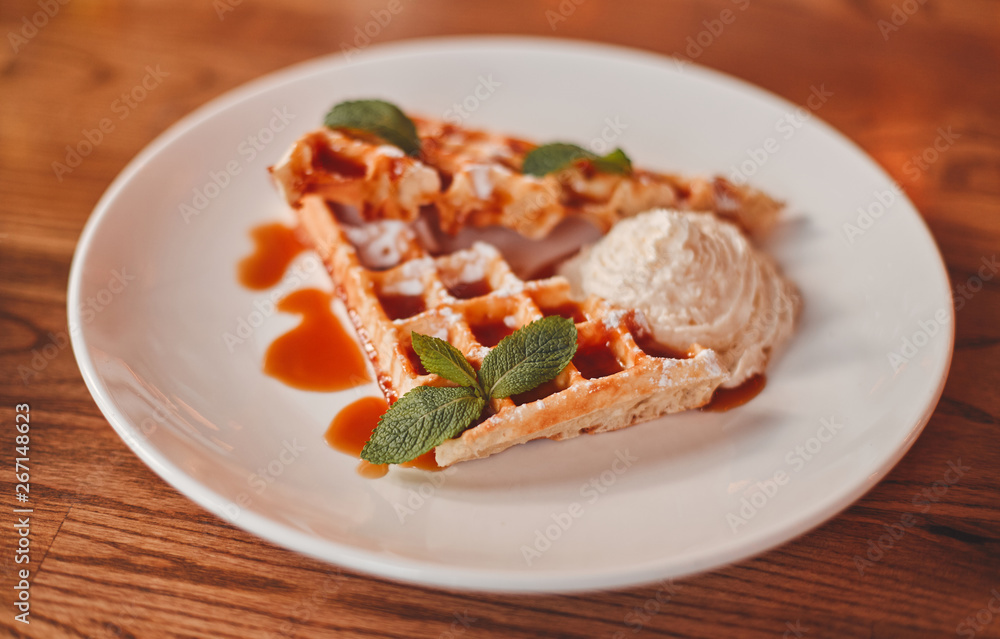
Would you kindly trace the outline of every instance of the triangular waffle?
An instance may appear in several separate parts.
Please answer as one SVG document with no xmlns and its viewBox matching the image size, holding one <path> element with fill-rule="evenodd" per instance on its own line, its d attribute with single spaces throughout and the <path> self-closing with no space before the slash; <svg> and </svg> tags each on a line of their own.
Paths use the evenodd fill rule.
<svg viewBox="0 0 1000 639">
<path fill-rule="evenodd" d="M 534 145 L 524 141 L 415 117 L 422 144 L 422 158 L 407 157 L 398 148 L 324 128 L 303 136 L 272 171 L 308 239 L 325 262 L 390 402 L 419 385 L 449 385 L 444 379 L 423 370 L 410 342 L 411 331 L 441 337 L 460 349 L 477 369 L 489 349 L 517 328 L 543 316 L 560 315 L 573 319 L 578 329 L 578 353 L 558 378 L 524 395 L 491 402 L 484 417 L 460 436 L 436 446 L 436 461 L 441 466 L 483 457 L 536 438 L 564 439 L 583 433 L 611 431 L 665 414 L 703 406 L 727 376 L 714 350 L 702 349 L 683 354 L 669 352 L 651 340 L 641 314 L 612 307 L 595 297 L 579 303 L 570 298 L 568 281 L 558 276 L 529 280 L 520 278 L 496 248 L 481 242 L 455 252 L 432 255 L 413 221 L 432 219 L 447 234 L 469 227 L 499 225 L 533 238 L 542 237 L 563 220 L 580 216 L 605 231 L 621 218 L 658 206 L 714 211 L 755 233 L 771 226 L 781 206 L 757 190 L 737 187 L 722 179 L 682 178 L 637 170 L 628 176 L 601 174 L 577 167 L 540 178 L 520 174 L 520 161 Z M 357 210 L 354 216 L 344 214 L 345 206 Z"/>
</svg>

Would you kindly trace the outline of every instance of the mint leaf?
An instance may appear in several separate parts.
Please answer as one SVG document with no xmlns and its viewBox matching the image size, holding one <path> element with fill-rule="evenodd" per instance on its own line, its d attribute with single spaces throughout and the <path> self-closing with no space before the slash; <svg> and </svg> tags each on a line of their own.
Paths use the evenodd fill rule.
<svg viewBox="0 0 1000 639">
<path fill-rule="evenodd" d="M 577 332 L 575 324 L 571 320 L 558 316 L 551 316 L 532 322 L 505 338 L 487 354 L 479 371 L 479 380 L 488 397 L 501 398 L 525 392 L 556 377 L 568 364 L 577 350 Z"/>
<path fill-rule="evenodd" d="M 425 453 L 444 441 L 461 434 L 482 412 L 486 402 L 475 389 L 464 387 L 450 388 L 422 386 L 413 389 L 401 397 L 382 415 L 376 428 L 361 452 L 361 458 L 373 464 L 397 464 L 407 462 Z"/>
<path fill-rule="evenodd" d="M 579 159 L 592 158 L 593 154 L 574 144 L 566 143 L 553 143 L 536 147 L 525 156 L 522 166 L 522 173 L 540 177 L 568 166 Z"/>
<path fill-rule="evenodd" d="M 594 160 L 595 167 L 600 171 L 608 173 L 628 174 L 632 172 L 632 167 L 631 160 L 622 149 L 616 148 L 615 150 L 604 156 L 599 157 Z"/>
<path fill-rule="evenodd" d="M 463 386 L 470 386 L 478 389 L 478 382 L 475 371 L 461 352 L 447 341 L 438 338 L 417 333 L 411 332 L 412 344 L 424 367 L 428 372 L 437 374 L 444 378 Z"/>
<path fill-rule="evenodd" d="M 350 131 L 361 131 L 373 134 L 398 147 L 410 156 L 419 155 L 421 143 L 414 124 L 399 108 L 392 104 L 381 100 L 358 100 L 341 102 L 333 107 L 326 115 L 324 121 L 325 126 L 334 129 L 344 129 Z"/>
<path fill-rule="evenodd" d="M 525 156 L 522 166 L 522 173 L 540 177 L 563 169 L 580 160 L 587 160 L 593 163 L 596 169 L 603 172 L 625 174 L 630 173 L 632 169 L 631 162 L 627 155 L 619 148 L 604 156 L 599 156 L 574 144 L 557 142 L 543 145 L 532 150 Z"/>
</svg>

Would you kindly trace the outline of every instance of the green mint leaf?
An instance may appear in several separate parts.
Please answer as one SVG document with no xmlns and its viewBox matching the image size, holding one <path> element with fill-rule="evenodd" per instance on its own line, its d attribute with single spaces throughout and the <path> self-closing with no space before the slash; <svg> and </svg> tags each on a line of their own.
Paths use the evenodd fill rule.
<svg viewBox="0 0 1000 639">
<path fill-rule="evenodd" d="M 600 171 L 608 173 L 627 174 L 631 173 L 632 169 L 631 160 L 622 149 L 616 148 L 615 150 L 604 156 L 596 158 L 594 161 L 595 165 Z"/>
<path fill-rule="evenodd" d="M 357 100 L 342 102 L 334 106 L 326 115 L 324 121 L 325 126 L 334 129 L 344 129 L 350 131 L 363 131 L 377 136 L 401 149 L 410 156 L 419 155 L 421 144 L 414 124 L 396 105 L 380 100 Z"/>
<path fill-rule="evenodd" d="M 525 156 L 522 166 L 522 173 L 541 177 L 549 173 L 560 170 L 581 159 L 592 159 L 595 155 L 576 145 L 568 143 L 552 143 L 536 147 Z"/>
<path fill-rule="evenodd" d="M 483 412 L 485 401 L 475 389 L 464 387 L 438 387 L 422 386 L 413 389 L 401 397 L 382 415 L 376 428 L 361 452 L 361 458 L 373 464 L 398 464 L 413 460 L 448 439 L 455 437 L 465 430 Z"/>
<path fill-rule="evenodd" d="M 420 358 L 421 362 L 426 370 L 458 384 L 478 389 L 479 385 L 475 371 L 461 352 L 447 341 L 434 337 L 412 332 L 411 337 L 414 350 Z"/>
<path fill-rule="evenodd" d="M 504 339 L 486 355 L 479 372 L 479 380 L 487 395 L 493 398 L 501 398 L 525 392 L 556 377 L 568 364 L 577 350 L 577 329 L 571 320 L 558 316 L 550 316 L 533 322 L 519 329 Z"/>
<path fill-rule="evenodd" d="M 597 170 L 608 173 L 629 174 L 632 168 L 631 162 L 627 155 L 619 148 L 604 156 L 599 156 L 574 144 L 557 142 L 540 146 L 532 150 L 525 156 L 522 166 L 522 173 L 540 177 L 563 169 L 580 160 L 589 160 Z"/>
</svg>

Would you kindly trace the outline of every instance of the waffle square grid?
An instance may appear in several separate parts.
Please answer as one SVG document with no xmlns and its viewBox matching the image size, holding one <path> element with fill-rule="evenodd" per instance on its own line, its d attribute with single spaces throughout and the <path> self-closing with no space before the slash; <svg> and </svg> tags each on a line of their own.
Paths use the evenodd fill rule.
<svg viewBox="0 0 1000 639">
<path fill-rule="evenodd" d="M 553 380 L 523 395 L 491 400 L 481 420 L 457 438 L 442 443 L 435 451 L 439 466 L 490 455 L 508 447 L 537 438 L 564 439 L 584 433 L 607 432 L 664 414 L 704 405 L 725 376 L 714 351 L 706 349 L 683 355 L 668 352 L 651 340 L 643 318 L 634 311 L 614 308 L 593 296 L 579 303 L 571 298 L 569 282 L 560 276 L 525 281 L 518 277 L 496 247 L 480 242 L 465 250 L 433 257 L 422 245 L 410 227 L 398 221 L 371 222 L 353 226 L 338 219 L 325 200 L 315 195 L 306 195 L 296 210 L 302 229 L 324 261 L 376 371 L 379 384 L 390 403 L 416 386 L 452 384 L 424 370 L 411 346 L 411 331 L 443 338 L 459 349 L 477 371 L 489 349 L 516 329 L 544 316 L 559 315 L 573 319 L 578 331 L 578 350 L 571 363 Z"/>
</svg>

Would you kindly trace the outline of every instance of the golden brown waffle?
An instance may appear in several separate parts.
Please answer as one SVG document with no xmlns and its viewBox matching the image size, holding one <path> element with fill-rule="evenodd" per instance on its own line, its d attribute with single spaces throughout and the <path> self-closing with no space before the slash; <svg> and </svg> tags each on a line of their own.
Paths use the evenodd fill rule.
<svg viewBox="0 0 1000 639">
<path fill-rule="evenodd" d="M 422 142 L 421 158 L 406 157 L 398 148 L 328 129 L 317 130 L 302 137 L 273 170 L 289 203 L 295 207 L 304 194 L 317 193 L 332 201 L 357 208 L 366 220 L 393 219 L 412 221 L 418 217 L 422 207 L 434 206 L 441 230 L 453 235 L 465 227 L 504 226 L 531 238 L 542 238 L 567 217 L 581 217 L 605 233 L 619 220 L 656 207 L 712 212 L 735 222 L 751 233 L 763 233 L 773 226 L 782 205 L 751 186 L 736 186 L 723 178 L 684 177 L 636 169 L 629 175 L 599 173 L 586 161 L 541 178 L 520 173 L 525 155 L 537 145 L 524 140 L 426 118 L 412 118 Z"/>
<path fill-rule="evenodd" d="M 436 461 L 442 466 L 483 457 L 536 438 L 564 439 L 584 433 L 611 431 L 664 414 L 697 407 L 707 403 L 725 375 L 713 350 L 681 355 L 668 353 L 648 339 L 641 316 L 632 311 L 613 309 L 595 297 L 578 304 L 569 299 L 569 284 L 562 276 L 523 282 L 493 246 L 477 242 L 471 248 L 436 257 L 427 254 L 409 225 L 393 219 L 352 225 L 337 217 L 321 195 L 304 195 L 296 208 L 301 226 L 327 266 L 375 368 L 380 385 L 390 402 L 418 385 L 450 385 L 447 381 L 423 370 L 411 344 L 411 331 L 444 338 L 463 352 L 477 370 L 489 348 L 517 328 L 543 316 L 560 315 L 573 319 L 578 329 L 578 351 L 572 362 L 556 379 L 524 395 L 490 401 L 488 416 L 458 437 L 436 447 Z"/>
</svg>

